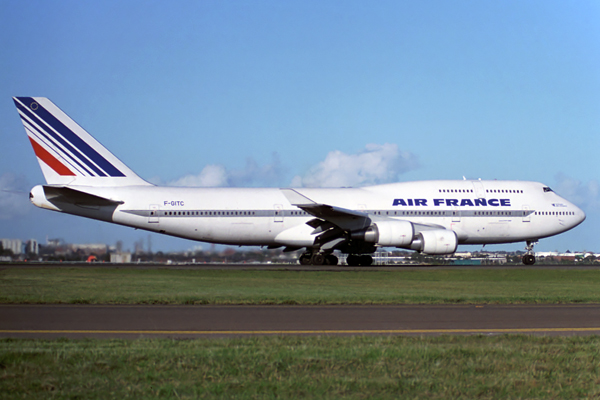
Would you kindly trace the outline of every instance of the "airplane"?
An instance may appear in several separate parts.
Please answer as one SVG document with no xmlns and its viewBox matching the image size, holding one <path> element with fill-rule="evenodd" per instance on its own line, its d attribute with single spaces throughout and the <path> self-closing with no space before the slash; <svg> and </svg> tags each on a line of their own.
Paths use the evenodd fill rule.
<svg viewBox="0 0 600 400">
<path fill-rule="evenodd" d="M 533 249 L 538 240 L 568 231 L 584 221 L 586 213 L 542 183 L 511 180 L 441 180 L 404 182 L 354 188 L 209 188 L 157 186 L 143 180 L 46 97 L 13 97 L 14 101 L 47 184 L 34 186 L 29 195 L 32 204 L 42 208 L 202 242 L 244 246 L 263 246 L 291 251 L 304 250 L 298 259 L 301 265 L 337 265 L 339 261 L 335 251 L 347 254 L 347 265 L 365 266 L 373 264 L 372 254 L 380 247 L 407 249 L 430 255 L 454 254 L 458 245 L 480 245 L 525 242 L 527 251 L 521 260 L 525 265 L 533 265 L 536 261 Z"/>
</svg>

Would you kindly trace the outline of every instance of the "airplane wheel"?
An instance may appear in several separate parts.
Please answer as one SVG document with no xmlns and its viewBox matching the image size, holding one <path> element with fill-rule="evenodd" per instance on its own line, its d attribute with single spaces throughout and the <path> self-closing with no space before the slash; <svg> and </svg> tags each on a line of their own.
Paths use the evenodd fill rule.
<svg viewBox="0 0 600 400">
<path fill-rule="evenodd" d="M 325 263 L 325 257 L 323 254 L 319 253 L 314 253 L 311 259 L 311 263 L 314 265 L 324 265 Z"/>
<path fill-rule="evenodd" d="M 338 258 L 334 255 L 331 254 L 326 257 L 327 263 L 329 265 L 338 265 Z"/>
<path fill-rule="evenodd" d="M 527 254 L 523 256 L 522 260 L 523 264 L 528 265 L 534 265 L 536 260 L 534 255 L 528 254 Z"/>
<path fill-rule="evenodd" d="M 364 266 L 368 266 L 372 265 L 373 261 L 373 260 L 372 256 L 368 255 L 364 255 L 360 256 L 360 265 Z"/>
<path fill-rule="evenodd" d="M 351 254 L 347 256 L 347 264 L 350 266 L 359 266 L 360 264 L 360 256 L 352 254 Z"/>
<path fill-rule="evenodd" d="M 305 254 L 307 253 L 300 255 L 299 261 L 301 265 L 310 265 L 311 261 L 311 259 L 310 254 Z"/>
</svg>

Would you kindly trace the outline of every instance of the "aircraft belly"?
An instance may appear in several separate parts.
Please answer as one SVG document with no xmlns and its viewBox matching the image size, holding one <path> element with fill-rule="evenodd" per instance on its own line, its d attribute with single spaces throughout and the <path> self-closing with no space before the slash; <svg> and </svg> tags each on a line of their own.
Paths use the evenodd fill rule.
<svg viewBox="0 0 600 400">
<path fill-rule="evenodd" d="M 488 221 L 474 220 L 463 225 L 464 231 L 468 237 L 464 240 L 461 240 L 460 244 L 491 244 L 508 243 L 525 240 L 529 237 L 526 226 L 521 226 L 522 222 L 514 219 L 508 220 L 490 219 Z"/>
<path fill-rule="evenodd" d="M 511 226 L 510 222 L 506 221 L 496 221 L 488 223 L 487 228 L 487 234 L 494 237 L 501 238 L 508 238 L 511 234 Z"/>
<path fill-rule="evenodd" d="M 214 243 L 241 245 L 267 245 L 275 243 L 274 239 L 278 233 L 305 221 L 287 219 L 277 223 L 272 216 L 266 217 L 213 217 L 205 218 L 196 216 L 158 217 L 150 217 L 151 210 L 139 210 L 121 210 L 115 214 L 111 221 L 119 224 L 189 239 Z"/>
<path fill-rule="evenodd" d="M 224 218 L 218 219 L 210 218 L 208 219 L 197 219 L 193 220 L 188 223 L 165 228 L 167 234 L 174 234 L 178 236 L 184 236 L 196 240 L 216 243 L 240 245 L 259 245 L 272 242 L 274 235 L 268 230 L 269 218 L 237 219 Z"/>
</svg>

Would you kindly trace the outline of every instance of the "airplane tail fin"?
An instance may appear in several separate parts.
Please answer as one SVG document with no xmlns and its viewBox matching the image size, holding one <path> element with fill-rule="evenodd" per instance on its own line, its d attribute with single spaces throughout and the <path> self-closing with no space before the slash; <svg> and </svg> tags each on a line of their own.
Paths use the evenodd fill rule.
<svg viewBox="0 0 600 400">
<path fill-rule="evenodd" d="M 46 97 L 13 97 L 14 101 L 47 183 L 51 185 L 112 186 L 151 185 L 137 175 Z"/>
</svg>

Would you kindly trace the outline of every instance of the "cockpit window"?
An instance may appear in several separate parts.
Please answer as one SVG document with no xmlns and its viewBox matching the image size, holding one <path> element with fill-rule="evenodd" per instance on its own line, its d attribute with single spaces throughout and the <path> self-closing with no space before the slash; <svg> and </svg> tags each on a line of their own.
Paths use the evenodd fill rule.
<svg viewBox="0 0 600 400">
<path fill-rule="evenodd" d="M 553 190 L 549 187 L 545 187 L 543 188 L 544 192 L 553 192 Z"/>
</svg>

